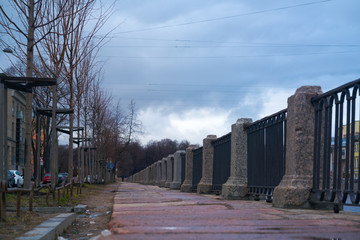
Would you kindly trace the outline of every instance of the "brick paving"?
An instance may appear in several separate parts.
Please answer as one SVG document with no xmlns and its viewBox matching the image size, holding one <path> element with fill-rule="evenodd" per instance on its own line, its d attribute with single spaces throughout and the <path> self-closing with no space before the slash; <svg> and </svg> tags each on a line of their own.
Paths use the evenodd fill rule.
<svg viewBox="0 0 360 240">
<path fill-rule="evenodd" d="M 236 239 L 360 239 L 360 213 L 342 212 L 336 214 L 327 210 L 311 210 L 279 209 L 264 201 L 222 200 L 219 196 L 211 195 L 200 195 L 193 193 L 185 193 L 155 186 L 143 185 L 132 183 L 121 183 L 114 199 L 113 213 L 110 225 L 112 235 L 102 239 Z"/>
</svg>

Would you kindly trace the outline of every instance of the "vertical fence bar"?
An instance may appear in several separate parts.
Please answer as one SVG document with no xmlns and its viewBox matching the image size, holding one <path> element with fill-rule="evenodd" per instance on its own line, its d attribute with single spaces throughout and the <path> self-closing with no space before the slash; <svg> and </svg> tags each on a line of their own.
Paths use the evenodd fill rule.
<svg viewBox="0 0 360 240">
<path fill-rule="evenodd" d="M 358 183 L 357 192 L 354 192 L 355 184 L 359 177 L 358 174 L 355 179 L 355 168 L 358 167 L 358 159 L 354 155 L 359 151 L 356 139 L 360 136 L 356 131 L 356 126 L 360 123 L 360 119 L 356 119 L 356 99 L 360 85 L 360 78 L 355 81 L 348 83 L 312 99 L 313 105 L 319 112 L 325 109 L 325 120 L 320 121 L 321 116 L 317 113 L 316 117 L 317 121 L 315 128 L 315 144 L 313 148 L 321 151 L 315 153 L 314 160 L 314 168 L 313 173 L 314 177 L 311 202 L 316 203 L 332 203 L 338 209 L 337 205 L 345 205 L 349 204 L 358 206 L 360 198 L 360 188 Z M 320 131 L 322 121 L 324 122 L 324 137 L 317 136 Z M 318 165 L 322 160 L 322 175 L 319 175 Z M 317 185 L 322 181 L 321 188 Z"/>
<path fill-rule="evenodd" d="M 287 111 L 286 109 L 255 122 L 246 128 L 248 134 L 247 138 L 248 160 L 248 193 L 254 196 L 254 200 L 258 200 L 260 195 L 266 195 L 268 201 L 271 201 L 271 197 L 274 189 L 280 182 L 285 172 L 285 167 L 286 131 L 286 121 Z"/>
</svg>

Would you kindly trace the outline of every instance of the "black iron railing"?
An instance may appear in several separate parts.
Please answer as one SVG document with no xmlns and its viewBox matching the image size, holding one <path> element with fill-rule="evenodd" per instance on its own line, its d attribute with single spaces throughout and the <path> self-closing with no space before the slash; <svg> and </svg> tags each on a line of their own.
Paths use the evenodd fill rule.
<svg viewBox="0 0 360 240">
<path fill-rule="evenodd" d="M 246 128 L 247 134 L 248 158 L 248 193 L 258 199 L 260 195 L 266 195 L 268 201 L 271 201 L 274 188 L 279 184 L 285 172 L 286 128 L 287 109 L 286 109 L 255 122 Z"/>
<path fill-rule="evenodd" d="M 226 182 L 230 175 L 231 152 L 231 132 L 219 138 L 213 142 L 214 151 L 213 164 L 213 173 L 212 186 L 212 190 L 217 192 L 221 191 L 222 187 L 222 185 Z"/>
<path fill-rule="evenodd" d="M 360 115 L 360 105 L 357 96 L 360 92 L 360 78 L 314 98 L 312 100 L 315 112 L 314 158 L 313 181 L 313 185 L 311 201 L 316 202 L 329 202 L 337 205 L 354 205 L 359 206 L 360 195 L 359 174 L 359 137 L 360 127 L 359 123 Z"/>
<path fill-rule="evenodd" d="M 193 166 L 192 185 L 192 191 L 197 191 L 197 187 L 202 177 L 202 163 L 203 151 L 203 147 L 201 147 L 194 150 L 193 151 Z"/>
<path fill-rule="evenodd" d="M 181 183 L 182 185 L 185 179 L 185 172 L 186 158 L 186 154 L 184 153 L 182 153 L 180 154 L 181 158 L 181 170 L 182 168 L 181 173 Z"/>
</svg>

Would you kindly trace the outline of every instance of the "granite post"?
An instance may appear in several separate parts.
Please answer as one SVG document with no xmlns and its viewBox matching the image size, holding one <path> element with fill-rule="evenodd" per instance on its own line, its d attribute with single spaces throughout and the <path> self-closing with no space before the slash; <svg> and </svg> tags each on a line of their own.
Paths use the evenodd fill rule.
<svg viewBox="0 0 360 240">
<path fill-rule="evenodd" d="M 238 119 L 236 123 L 232 125 L 231 132 L 231 159 L 230 176 L 226 183 L 222 185 L 222 198 L 227 199 L 242 199 L 247 198 L 248 189 L 247 188 L 248 181 L 247 180 L 247 134 L 245 129 L 246 125 L 252 124 L 252 119 L 246 118 Z"/>
<path fill-rule="evenodd" d="M 190 145 L 186 150 L 185 170 L 185 179 L 183 183 L 180 188 L 181 191 L 184 192 L 191 192 L 192 190 L 193 171 L 193 150 L 194 150 L 198 147 L 195 145 Z"/>
<path fill-rule="evenodd" d="M 154 174 L 154 170 L 153 169 L 154 165 L 153 164 L 149 166 L 149 176 L 148 183 L 149 185 L 153 185 Z"/>
<path fill-rule="evenodd" d="M 157 179 L 157 162 L 154 162 L 152 166 L 154 167 L 152 167 L 153 169 L 153 174 L 152 185 L 156 185 Z"/>
<path fill-rule="evenodd" d="M 148 184 L 149 182 L 149 167 L 147 167 L 142 171 L 144 171 L 144 175 L 143 184 Z"/>
<path fill-rule="evenodd" d="M 160 159 L 158 162 L 157 160 L 157 172 L 156 185 L 159 186 L 160 186 L 160 184 L 162 176 L 162 165 L 161 167 L 162 163 Z"/>
<path fill-rule="evenodd" d="M 185 171 L 185 169 L 182 169 L 182 165 L 181 160 L 182 162 L 182 156 L 185 155 L 185 151 L 181 150 L 177 151 L 176 151 L 174 155 L 174 171 L 173 182 L 171 182 L 170 187 L 172 189 L 180 189 L 181 183 L 181 176 L 183 171 Z"/>
<path fill-rule="evenodd" d="M 285 174 L 280 183 L 274 190 L 273 199 L 273 206 L 278 207 L 310 207 L 308 200 L 309 199 L 312 186 L 313 168 L 314 144 L 315 111 L 311 101 L 312 98 L 322 93 L 320 86 L 304 86 L 297 89 L 294 95 L 288 98 L 286 137 L 286 167 Z"/>
<path fill-rule="evenodd" d="M 162 157 L 161 164 L 161 174 L 160 187 L 165 187 L 165 185 L 167 177 L 167 159 L 165 156 L 163 159 Z"/>
<path fill-rule="evenodd" d="M 202 173 L 202 177 L 199 183 L 197 188 L 197 192 L 198 194 L 205 193 L 210 193 L 212 189 L 213 171 L 213 161 L 214 151 L 213 142 L 217 139 L 217 135 L 208 135 L 203 141 L 203 152 Z"/>
<path fill-rule="evenodd" d="M 170 188 L 170 185 L 173 180 L 173 169 L 174 159 L 174 155 L 169 155 L 167 158 L 167 175 L 165 185 L 166 188 Z"/>
</svg>

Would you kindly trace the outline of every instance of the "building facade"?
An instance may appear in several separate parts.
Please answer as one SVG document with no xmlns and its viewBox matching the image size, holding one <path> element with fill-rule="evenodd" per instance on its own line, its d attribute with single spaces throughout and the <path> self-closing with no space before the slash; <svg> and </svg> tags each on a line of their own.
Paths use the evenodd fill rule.
<svg viewBox="0 0 360 240">
<path fill-rule="evenodd" d="M 25 124 L 24 119 L 26 100 L 25 93 L 16 90 L 8 89 L 7 94 L 8 124 L 8 147 L 7 151 L 8 169 L 17 169 L 21 174 L 24 167 L 24 161 L 25 139 Z"/>
</svg>

